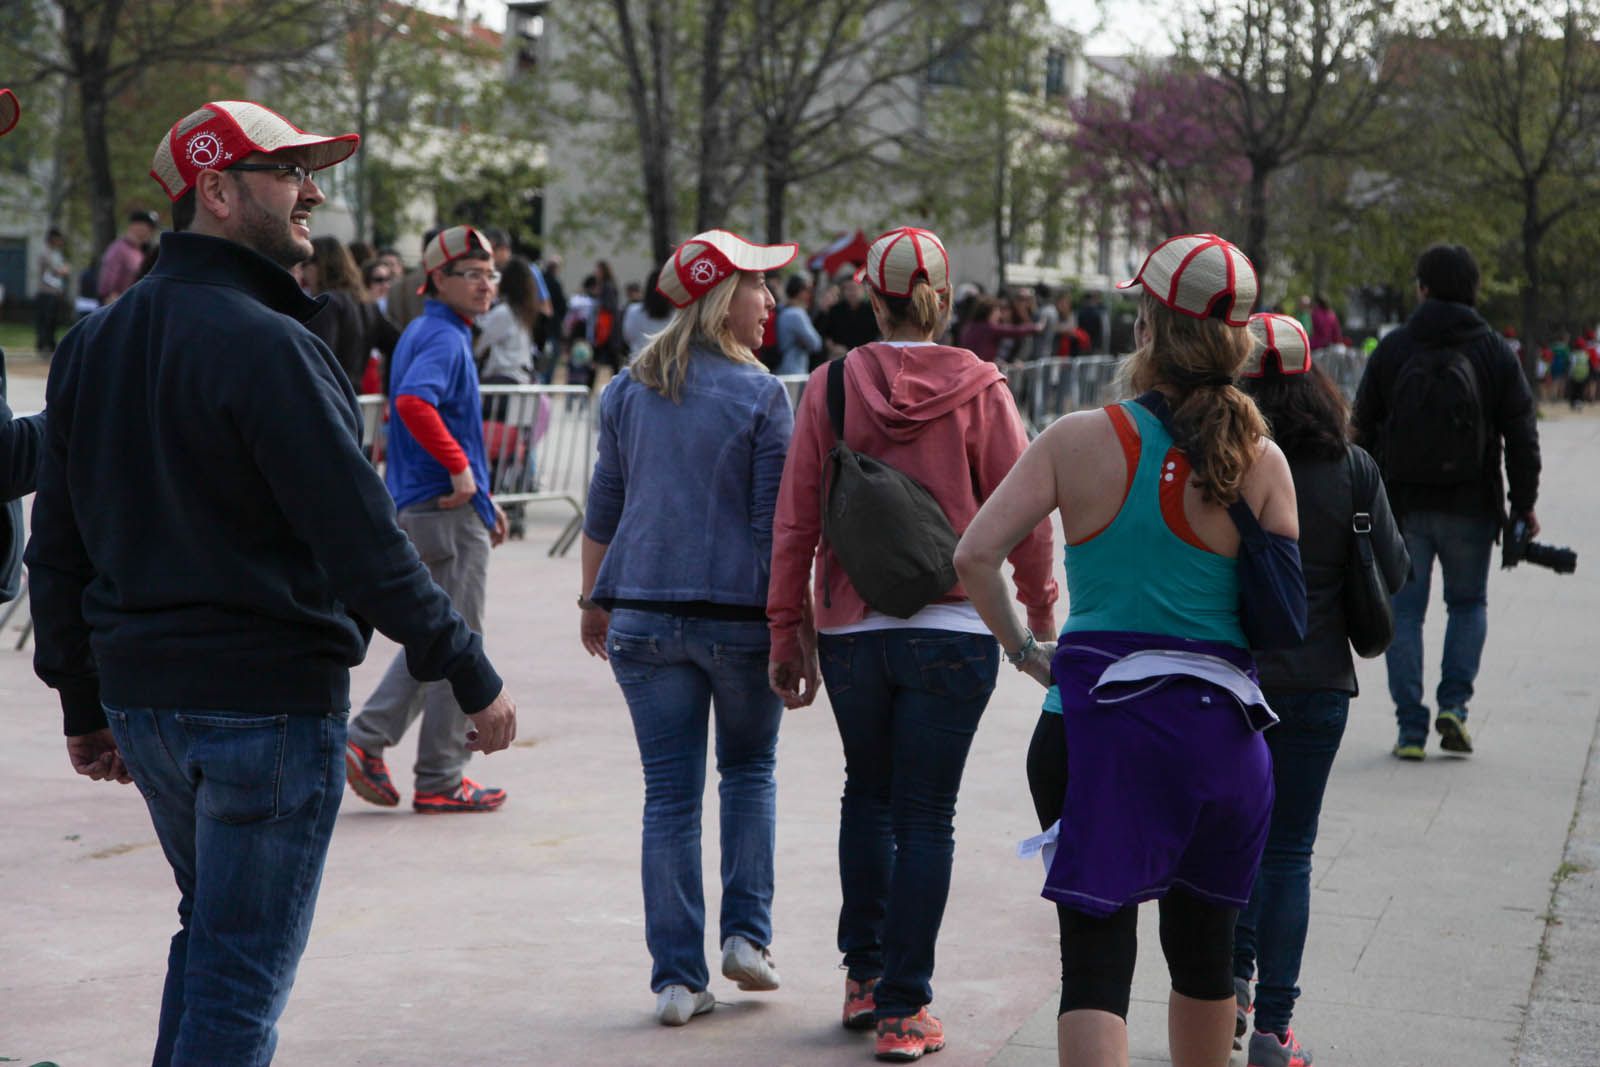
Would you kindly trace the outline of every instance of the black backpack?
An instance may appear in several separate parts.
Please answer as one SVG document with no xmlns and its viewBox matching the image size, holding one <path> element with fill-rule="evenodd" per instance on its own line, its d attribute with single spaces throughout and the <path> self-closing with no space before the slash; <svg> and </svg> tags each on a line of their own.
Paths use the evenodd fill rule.
<svg viewBox="0 0 1600 1067">
<path fill-rule="evenodd" d="M 941 597 L 958 583 L 952 557 L 959 539 L 937 500 L 926 488 L 886 463 L 850 449 L 844 442 L 845 389 L 844 358 L 830 363 L 827 374 L 828 410 L 835 438 L 828 463 L 832 476 L 823 480 L 822 528 L 825 538 L 856 591 L 871 608 L 898 618 L 907 618 Z"/>
<path fill-rule="evenodd" d="M 1419 485 L 1453 485 L 1478 480 L 1484 471 L 1490 431 L 1479 378 L 1473 363 L 1460 346 L 1478 339 L 1479 334 L 1451 346 L 1425 347 L 1411 353 L 1402 363 L 1391 391 L 1389 413 L 1384 427 L 1383 466 L 1385 482 Z"/>
</svg>

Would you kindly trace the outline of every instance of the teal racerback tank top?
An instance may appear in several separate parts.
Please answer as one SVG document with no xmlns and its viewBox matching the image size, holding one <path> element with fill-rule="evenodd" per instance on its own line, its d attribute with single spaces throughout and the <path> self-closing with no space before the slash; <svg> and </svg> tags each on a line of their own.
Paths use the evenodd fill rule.
<svg viewBox="0 0 1600 1067">
<path fill-rule="evenodd" d="M 1148 633 L 1248 647 L 1239 619 L 1239 588 L 1236 561 L 1206 549 L 1189 529 L 1183 511 L 1183 489 L 1191 471 L 1188 463 L 1158 419 L 1138 403 L 1125 402 L 1118 407 L 1137 430 L 1138 461 L 1124 503 L 1111 523 L 1087 540 L 1064 548 L 1069 614 L 1063 633 L 1102 631 Z M 1131 435 L 1121 433 L 1125 451 L 1131 451 Z M 1115 421 L 1118 412 L 1107 409 Z"/>
</svg>

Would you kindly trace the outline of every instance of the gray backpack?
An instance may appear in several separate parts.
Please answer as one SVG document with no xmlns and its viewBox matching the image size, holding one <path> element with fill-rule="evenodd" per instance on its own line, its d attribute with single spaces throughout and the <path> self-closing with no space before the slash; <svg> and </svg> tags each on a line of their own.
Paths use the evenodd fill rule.
<svg viewBox="0 0 1600 1067">
<path fill-rule="evenodd" d="M 825 539 L 856 591 L 872 609 L 899 618 L 908 618 L 940 598 L 958 583 L 952 557 L 959 539 L 940 505 L 926 488 L 888 464 L 850 449 L 844 442 L 845 391 L 844 358 L 828 365 L 828 411 L 835 437 L 823 483 L 822 527 Z"/>
</svg>

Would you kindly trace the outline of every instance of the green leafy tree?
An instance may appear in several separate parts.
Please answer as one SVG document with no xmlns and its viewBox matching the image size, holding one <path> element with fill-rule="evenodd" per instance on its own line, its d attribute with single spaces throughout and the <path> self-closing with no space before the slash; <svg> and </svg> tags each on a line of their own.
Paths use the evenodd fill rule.
<svg viewBox="0 0 1600 1067">
<path fill-rule="evenodd" d="M 1044 93 L 1046 60 L 1050 44 L 1043 31 L 1049 24 L 1049 12 L 1042 0 L 1028 0 L 998 7 L 988 13 L 992 20 L 964 35 L 965 44 L 935 68 L 929 107 L 932 118 L 927 139 L 939 159 L 969 161 L 970 165 L 923 169 L 923 206 L 927 214 L 952 216 L 964 224 L 989 231 L 1000 275 L 999 286 L 1006 286 L 1006 265 L 1032 225 L 1058 219 L 1071 180 L 1066 132 L 1069 120 L 1064 101 Z"/>
<path fill-rule="evenodd" d="M 1395 69 L 1376 64 L 1397 24 L 1393 0 L 1201 0 L 1184 19 L 1178 42 L 1185 57 L 1219 79 L 1226 90 L 1208 110 L 1209 117 L 1247 161 L 1245 250 L 1264 276 L 1272 264 L 1270 241 L 1270 188 L 1275 175 L 1302 160 L 1321 158 L 1362 158 L 1380 147 L 1372 135 L 1371 120 L 1386 100 Z"/>
<path fill-rule="evenodd" d="M 1413 105 L 1435 117 L 1441 152 L 1433 167 L 1443 183 L 1465 186 L 1516 207 L 1515 241 L 1520 257 L 1521 335 L 1536 340 L 1550 327 L 1545 318 L 1546 239 L 1600 201 L 1593 168 L 1600 153 L 1600 90 L 1600 4 L 1593 0 L 1570 0 L 1553 6 L 1528 0 L 1453 0 L 1440 13 L 1433 42 L 1420 42 Z M 1536 344 L 1524 345 L 1525 360 L 1530 367 Z"/>
<path fill-rule="evenodd" d="M 5 0 L 0 9 L 0 67 L 16 85 L 66 84 L 81 146 L 82 183 L 79 191 L 85 202 L 96 247 L 107 245 L 118 233 L 118 177 L 145 173 L 159 135 L 184 113 L 213 96 L 196 90 L 227 84 L 235 67 L 279 64 L 305 55 L 331 36 L 335 27 L 325 0 L 256 0 L 218 3 L 211 0 Z M 114 146 L 132 130 L 147 134 L 142 163 L 135 170 L 119 164 Z M 154 107 L 182 88 L 187 102 L 176 109 Z"/>
</svg>

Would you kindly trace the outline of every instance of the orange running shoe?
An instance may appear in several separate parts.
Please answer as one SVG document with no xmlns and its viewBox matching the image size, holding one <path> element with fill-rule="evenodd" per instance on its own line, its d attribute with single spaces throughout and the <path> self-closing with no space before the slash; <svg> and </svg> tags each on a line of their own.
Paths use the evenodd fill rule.
<svg viewBox="0 0 1600 1067">
<path fill-rule="evenodd" d="M 464 777 L 459 786 L 448 793 L 427 793 L 419 792 L 414 796 L 413 807 L 416 812 L 423 813 L 484 812 L 498 810 L 506 801 L 506 794 L 503 789 L 481 786 Z"/>
<path fill-rule="evenodd" d="M 874 991 L 879 979 L 872 978 L 861 981 L 847 978 L 843 1014 L 843 1027 L 853 1030 L 869 1030 L 875 1027 L 875 1008 Z"/>
<path fill-rule="evenodd" d="M 924 1054 L 940 1051 L 945 1045 L 943 1026 L 924 1006 L 916 1015 L 877 1019 L 875 1056 L 880 1060 L 893 1061 L 913 1061 L 921 1058 Z"/>
<path fill-rule="evenodd" d="M 393 807 L 399 803 L 399 795 L 390 778 L 384 760 L 379 756 L 370 755 L 363 749 L 352 742 L 346 742 L 346 757 L 347 781 L 353 791 L 363 799 L 378 805 Z"/>
</svg>

